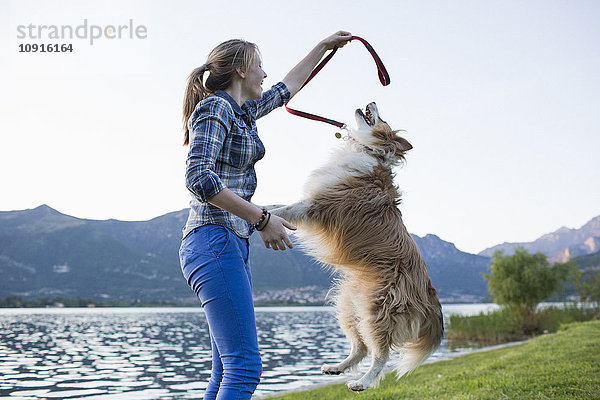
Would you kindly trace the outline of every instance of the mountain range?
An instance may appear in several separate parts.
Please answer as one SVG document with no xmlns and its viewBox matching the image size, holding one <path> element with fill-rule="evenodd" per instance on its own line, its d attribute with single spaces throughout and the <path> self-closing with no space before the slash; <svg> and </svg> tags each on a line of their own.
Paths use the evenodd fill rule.
<svg viewBox="0 0 600 400">
<path fill-rule="evenodd" d="M 178 254 L 182 229 L 188 214 L 187 209 L 166 214 L 147 221 L 91 220 L 64 215 L 45 204 L 34 209 L 0 212 L 0 291 L 0 297 L 12 296 L 33 297 L 47 296 L 78 297 L 99 300 L 105 299 L 140 300 L 167 300 L 184 301 L 193 299 L 193 294 L 183 279 L 179 265 Z M 527 249 L 550 249 L 542 252 L 552 255 L 567 251 L 569 255 L 592 253 L 600 236 L 600 217 L 596 217 L 579 230 L 562 229 L 528 244 L 507 243 L 488 249 L 477 255 L 460 251 L 452 244 L 430 234 L 423 237 L 412 235 L 427 264 L 432 281 L 443 301 L 481 301 L 487 297 L 487 288 L 481 273 L 489 271 L 490 257 L 496 249 L 509 251 L 518 245 L 535 246 Z M 258 234 L 251 236 L 250 258 L 255 296 L 268 299 L 278 293 L 291 293 L 309 289 L 318 293 L 326 293 L 335 277 L 298 248 L 276 252 L 265 248 Z M 557 237 L 555 246 L 542 247 L 542 243 L 551 242 L 545 237 Z"/>
<path fill-rule="evenodd" d="M 564 262 L 576 257 L 586 255 L 600 251 L 600 216 L 597 216 L 578 229 L 571 229 L 562 227 L 554 232 L 546 234 L 532 242 L 526 243 L 504 243 L 484 250 L 478 254 L 484 256 L 491 257 L 495 251 L 501 250 L 508 255 L 513 254 L 516 247 L 521 246 L 531 253 L 541 252 L 547 255 L 550 262 Z"/>
</svg>

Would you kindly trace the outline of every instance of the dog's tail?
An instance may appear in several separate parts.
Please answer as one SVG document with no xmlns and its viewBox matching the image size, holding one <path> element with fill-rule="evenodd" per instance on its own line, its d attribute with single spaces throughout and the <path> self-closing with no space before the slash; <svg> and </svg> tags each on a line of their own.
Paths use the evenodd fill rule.
<svg viewBox="0 0 600 400">
<path fill-rule="evenodd" d="M 442 311 L 437 296 L 434 295 L 434 301 L 435 305 L 428 310 L 428 314 L 419 329 L 419 334 L 417 340 L 406 344 L 402 347 L 401 352 L 402 358 L 395 368 L 398 378 L 410 373 L 426 360 L 437 348 L 441 342 L 444 334 L 444 327 Z"/>
</svg>

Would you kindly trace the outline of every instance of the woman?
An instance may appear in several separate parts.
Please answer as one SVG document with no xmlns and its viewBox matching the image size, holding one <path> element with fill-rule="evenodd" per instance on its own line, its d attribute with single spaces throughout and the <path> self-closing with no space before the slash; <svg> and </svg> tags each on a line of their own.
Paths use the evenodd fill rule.
<svg viewBox="0 0 600 400">
<path fill-rule="evenodd" d="M 248 262 L 249 236 L 255 229 L 259 232 L 267 248 L 282 250 L 293 247 L 285 229 L 297 229 L 286 221 L 250 203 L 257 184 L 254 164 L 264 156 L 265 149 L 257 134 L 256 120 L 284 104 L 296 94 L 327 50 L 343 46 L 352 38 L 349 32 L 340 31 L 323 40 L 277 84 L 263 94 L 261 85 L 267 75 L 262 69 L 261 58 L 256 45 L 242 40 L 230 40 L 219 45 L 210 53 L 205 64 L 193 71 L 189 77 L 184 100 L 183 119 L 185 133 L 184 144 L 189 146 L 186 171 L 186 185 L 192 195 L 188 220 L 184 229 L 180 257 L 183 274 L 192 289 L 201 301 L 208 323 L 212 346 L 212 372 L 204 399 L 249 399 L 259 382 L 262 366 L 258 347 L 251 287 L 251 275 Z M 204 75 L 208 70 L 209 74 L 204 84 Z"/>
</svg>

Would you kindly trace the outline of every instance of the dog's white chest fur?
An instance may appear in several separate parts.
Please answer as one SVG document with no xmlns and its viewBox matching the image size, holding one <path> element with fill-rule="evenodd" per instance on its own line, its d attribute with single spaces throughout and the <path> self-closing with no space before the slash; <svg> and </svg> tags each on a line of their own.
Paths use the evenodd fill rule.
<svg viewBox="0 0 600 400">
<path fill-rule="evenodd" d="M 341 147 L 334 150 L 328 162 L 323 166 L 312 172 L 308 180 L 304 186 L 304 192 L 306 196 L 310 198 L 326 189 L 342 182 L 353 176 L 361 176 L 370 173 L 377 164 L 377 160 L 372 156 L 360 151 L 354 151 L 353 146 L 347 144 L 344 149 Z"/>
</svg>

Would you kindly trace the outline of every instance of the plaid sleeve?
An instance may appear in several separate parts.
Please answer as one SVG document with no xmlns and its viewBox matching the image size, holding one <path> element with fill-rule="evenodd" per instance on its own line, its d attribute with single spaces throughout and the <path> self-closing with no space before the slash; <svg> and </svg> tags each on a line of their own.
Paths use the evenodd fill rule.
<svg viewBox="0 0 600 400">
<path fill-rule="evenodd" d="M 285 104 L 290 100 L 290 93 L 287 87 L 282 81 L 272 86 L 268 91 L 264 92 L 261 99 L 249 101 L 246 103 L 251 107 L 256 119 L 266 115 L 274 109 L 280 107 Z"/>
<path fill-rule="evenodd" d="M 186 187 L 200 202 L 205 202 L 225 188 L 219 176 L 214 172 L 215 162 L 220 152 L 227 133 L 230 129 L 232 118 L 232 111 L 227 101 L 218 97 L 210 97 L 194 111 L 188 122 L 190 137 L 189 149 L 186 164 Z"/>
</svg>

